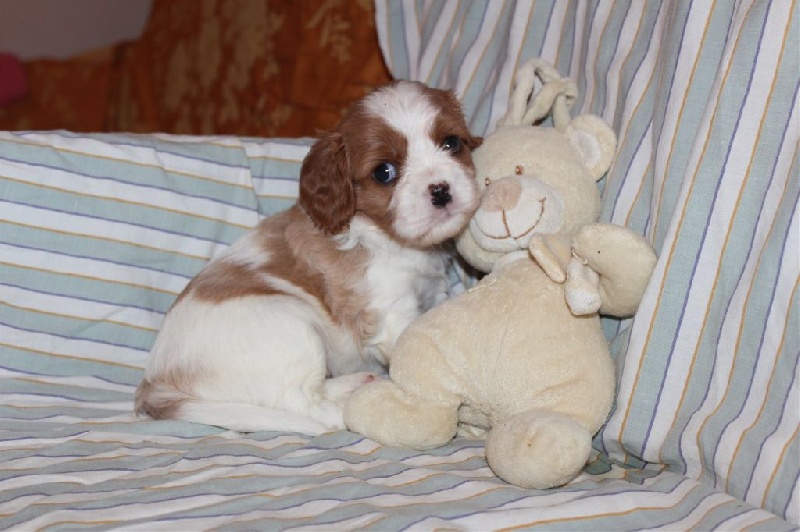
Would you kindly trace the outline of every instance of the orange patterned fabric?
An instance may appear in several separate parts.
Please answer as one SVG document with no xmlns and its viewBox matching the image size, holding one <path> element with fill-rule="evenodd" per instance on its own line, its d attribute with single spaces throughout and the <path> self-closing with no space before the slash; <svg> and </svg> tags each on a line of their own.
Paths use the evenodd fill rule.
<svg viewBox="0 0 800 532">
<path fill-rule="evenodd" d="M 390 78 L 378 47 L 372 0 L 155 0 L 147 27 L 138 42 L 120 45 L 90 59 L 82 57 L 67 61 L 34 61 L 26 65 L 32 92 L 27 98 L 0 111 L 0 129 L 42 129 L 63 128 L 78 131 L 120 131 L 303 137 L 331 127 L 350 103 Z"/>
<path fill-rule="evenodd" d="M 77 131 L 104 131 L 106 127 L 106 115 L 110 104 L 109 98 L 113 81 L 114 48 L 107 48 L 66 61 L 52 60 L 35 60 L 23 64 L 29 90 L 27 95 L 0 109 L 0 130 L 39 130 L 62 129 Z"/>
</svg>

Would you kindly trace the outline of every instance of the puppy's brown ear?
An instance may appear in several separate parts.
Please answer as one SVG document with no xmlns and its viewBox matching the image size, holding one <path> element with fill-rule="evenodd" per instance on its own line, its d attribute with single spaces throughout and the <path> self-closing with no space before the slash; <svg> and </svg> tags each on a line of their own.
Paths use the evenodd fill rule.
<svg viewBox="0 0 800 532">
<path fill-rule="evenodd" d="M 356 205 L 355 194 L 350 174 L 350 166 L 345 146 L 341 134 L 334 132 L 325 135 L 314 144 L 305 158 L 301 170 L 299 185 L 299 203 L 318 228 L 327 233 L 336 234 L 346 229 L 355 213 Z"/>
</svg>

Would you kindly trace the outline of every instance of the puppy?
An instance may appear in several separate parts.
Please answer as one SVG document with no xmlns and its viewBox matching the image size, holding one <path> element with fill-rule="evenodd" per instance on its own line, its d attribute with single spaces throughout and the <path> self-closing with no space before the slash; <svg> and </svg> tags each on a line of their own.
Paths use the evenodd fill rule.
<svg viewBox="0 0 800 532">
<path fill-rule="evenodd" d="M 352 107 L 334 130 L 318 139 L 302 164 L 298 202 L 288 210 L 265 219 L 207 265 L 185 288 L 165 317 L 136 394 L 135 411 L 159 419 L 178 419 L 245 432 L 268 430 L 316 434 L 343 428 L 342 410 L 344 402 L 355 389 L 384 371 L 397 337 L 411 321 L 442 298 L 447 287 L 446 258 L 440 244 L 456 235 L 467 223 L 480 201 L 470 152 L 482 141 L 471 135 L 454 94 L 402 80 L 374 91 Z"/>
</svg>

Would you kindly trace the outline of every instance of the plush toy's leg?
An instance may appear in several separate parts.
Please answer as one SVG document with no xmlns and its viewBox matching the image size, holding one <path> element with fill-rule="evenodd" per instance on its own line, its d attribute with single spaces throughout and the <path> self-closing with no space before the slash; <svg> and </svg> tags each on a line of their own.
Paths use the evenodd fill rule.
<svg viewBox="0 0 800 532">
<path fill-rule="evenodd" d="M 350 430 L 360 433 L 384 445 L 399 446 L 424 450 L 445 445 L 455 437 L 458 419 L 457 414 L 458 404 L 447 404 L 425 400 L 407 394 L 391 381 L 386 380 L 370 383 L 357 390 L 345 406 L 345 423 Z"/>
<path fill-rule="evenodd" d="M 370 383 L 357 390 L 345 406 L 345 423 L 349 428 L 385 445 L 400 446 L 419 449 L 428 449 L 447 444 L 456 434 L 458 419 L 458 410 L 461 405 L 460 382 L 450 365 L 446 363 L 448 344 L 443 341 L 441 332 L 447 330 L 449 319 L 444 319 L 444 325 L 439 324 L 433 316 L 443 316 L 435 313 L 438 308 L 413 323 L 398 339 L 390 362 L 390 380 Z"/>
<path fill-rule="evenodd" d="M 487 439 L 485 447 L 486 458 L 493 471 L 501 478 L 510 483 L 528 488 L 544 489 L 562 485 L 574 477 L 586 463 L 591 451 L 591 435 L 587 429 L 565 416 L 542 410 L 534 409 L 517 414 L 495 425 Z"/>
</svg>

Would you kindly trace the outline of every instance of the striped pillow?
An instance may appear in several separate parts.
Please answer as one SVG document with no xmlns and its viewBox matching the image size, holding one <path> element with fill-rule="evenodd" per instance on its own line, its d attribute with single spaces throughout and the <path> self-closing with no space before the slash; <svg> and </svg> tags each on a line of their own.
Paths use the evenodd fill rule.
<svg viewBox="0 0 800 532">
<path fill-rule="evenodd" d="M 0 332 L 3 371 L 8 376 L 39 374 L 63 376 L 89 376 L 127 385 L 138 383 L 146 356 L 164 313 L 191 277 L 213 256 L 258 221 L 259 217 L 287 207 L 296 195 L 299 165 L 308 148 L 308 141 L 263 141 L 216 137 L 109 135 L 83 136 L 64 132 L 42 133 L 0 133 L 0 261 L 2 282 Z"/>
</svg>

